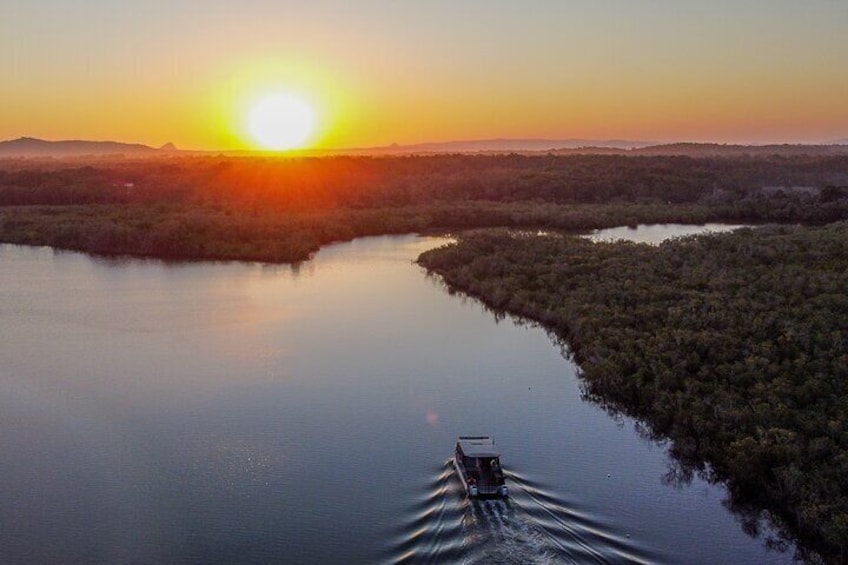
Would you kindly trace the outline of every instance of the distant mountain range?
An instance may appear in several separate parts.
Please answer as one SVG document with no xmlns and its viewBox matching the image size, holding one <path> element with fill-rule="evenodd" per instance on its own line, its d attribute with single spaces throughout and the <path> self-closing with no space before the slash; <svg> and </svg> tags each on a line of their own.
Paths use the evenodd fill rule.
<svg viewBox="0 0 848 565">
<path fill-rule="evenodd" d="M 387 146 L 304 151 L 309 154 L 373 154 L 468 153 L 487 152 L 494 153 L 517 152 L 544 152 L 592 147 L 600 149 L 625 150 L 654 146 L 654 142 L 622 140 L 572 139 L 497 139 L 438 142 L 403 145 L 394 144 Z M 116 155 L 135 156 L 156 155 L 166 152 L 181 151 L 169 143 L 157 149 L 146 145 L 103 141 L 66 140 L 60 141 L 50 141 L 28 137 L 0 142 L 0 157 L 55 157 Z M 221 151 L 192 151 L 189 153 L 221 153 Z M 223 151 L 236 154 L 255 153 L 248 151 Z"/>
<path fill-rule="evenodd" d="M 508 153 L 569 155 L 573 154 L 651 156 L 683 156 L 698 157 L 790 155 L 808 154 L 823 155 L 848 155 L 848 140 L 842 145 L 837 142 L 822 145 L 798 144 L 747 145 L 685 142 L 665 144 L 643 141 L 571 139 L 559 140 L 537 139 L 493 139 L 474 141 L 460 141 L 440 143 L 427 143 L 412 145 L 398 145 L 329 151 L 317 151 L 313 154 L 408 155 L 421 154 L 468 153 L 484 153 L 499 154 Z"/>
<path fill-rule="evenodd" d="M 792 144 L 772 145 L 742 145 L 707 143 L 682 143 L 660 144 L 653 142 L 616 139 L 598 140 L 571 138 L 567 139 L 495 139 L 456 141 L 341 149 L 306 150 L 297 153 L 303 155 L 392 155 L 466 153 L 523 153 L 527 154 L 546 153 L 565 155 L 569 154 L 630 155 L 684 155 L 696 157 L 747 155 L 794 154 L 840 155 L 848 153 L 848 138 L 831 142 L 825 145 Z M 27 137 L 0 142 L 0 158 L 103 156 L 151 157 L 172 154 L 201 154 L 264 155 L 268 152 L 236 151 L 181 151 L 170 143 L 158 148 L 145 145 L 105 141 L 92 141 L 76 140 L 50 141 Z"/>
<path fill-rule="evenodd" d="M 691 142 L 683 142 L 662 144 L 657 142 L 618 139 L 600 140 L 572 138 L 568 139 L 496 139 L 426 143 L 407 145 L 394 144 L 386 146 L 331 150 L 319 150 L 307 152 L 313 154 L 407 155 L 417 154 L 472 153 L 517 153 L 528 154 L 547 153 L 560 155 L 575 154 L 616 155 L 683 155 L 697 157 L 780 154 L 785 155 L 814 153 L 818 155 L 841 154 L 848 152 L 848 139 L 831 142 L 827 144 L 784 144 L 750 145 Z"/>
<path fill-rule="evenodd" d="M 825 145 L 796 144 L 743 145 L 708 143 L 674 143 L 637 148 L 621 152 L 630 155 L 657 156 L 677 155 L 695 157 L 749 156 L 790 155 L 843 155 L 848 154 L 848 145 L 829 144 Z"/>
<path fill-rule="evenodd" d="M 0 157 L 53 157 L 122 155 L 129 156 L 138 156 L 155 155 L 177 150 L 172 144 L 167 144 L 159 148 L 155 148 L 141 144 L 132 144 L 109 141 L 94 141 L 74 140 L 50 141 L 26 137 L 22 137 L 17 139 L 5 141 L 0 141 Z"/>
<path fill-rule="evenodd" d="M 352 151 L 358 152 L 381 153 L 460 153 L 483 152 L 540 152 L 591 147 L 598 148 L 631 149 L 656 145 L 656 142 L 615 139 L 609 140 L 597 140 L 573 138 L 567 139 L 540 139 L 536 138 L 522 139 L 509 139 L 500 138 L 494 139 L 435 142 L 406 145 L 393 144 L 388 146 L 361 148 Z"/>
</svg>

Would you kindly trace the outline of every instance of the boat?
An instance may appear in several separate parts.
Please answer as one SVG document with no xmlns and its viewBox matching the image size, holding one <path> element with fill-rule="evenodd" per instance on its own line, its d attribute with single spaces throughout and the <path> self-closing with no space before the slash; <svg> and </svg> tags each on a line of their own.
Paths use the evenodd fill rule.
<svg viewBox="0 0 848 565">
<path fill-rule="evenodd" d="M 455 450 L 454 465 L 469 497 L 474 498 L 506 498 L 508 494 L 508 489 L 500 462 L 500 454 L 495 447 L 493 438 L 489 436 L 459 436 Z"/>
</svg>

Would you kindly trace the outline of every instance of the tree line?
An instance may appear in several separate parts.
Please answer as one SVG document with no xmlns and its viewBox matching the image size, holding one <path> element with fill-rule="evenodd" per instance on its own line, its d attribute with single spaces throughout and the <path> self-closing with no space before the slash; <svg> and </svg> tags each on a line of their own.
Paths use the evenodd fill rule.
<svg viewBox="0 0 848 565">
<path fill-rule="evenodd" d="M 312 209 L 331 207 L 409 206 L 435 202 L 480 201 L 509 202 L 533 200 L 561 204 L 661 202 L 666 203 L 723 203 L 748 201 L 762 205 L 764 187 L 786 187 L 779 195 L 803 203 L 824 204 L 848 198 L 848 155 L 815 155 L 718 157 L 591 155 L 438 155 L 411 157 L 346 157 L 297 158 L 175 157 L 128 160 L 105 160 L 71 166 L 74 162 L 10 160 L 0 162 L 0 205 L 78 204 L 101 203 L 217 203 L 249 208 Z M 811 187 L 813 192 L 797 191 L 797 187 Z M 824 202 L 821 191 L 830 187 Z"/>
</svg>

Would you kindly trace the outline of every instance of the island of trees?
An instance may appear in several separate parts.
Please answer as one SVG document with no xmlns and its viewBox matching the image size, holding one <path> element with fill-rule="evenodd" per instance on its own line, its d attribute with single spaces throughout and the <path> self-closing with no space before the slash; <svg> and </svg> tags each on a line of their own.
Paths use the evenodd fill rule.
<svg viewBox="0 0 848 565">
<path fill-rule="evenodd" d="M 175 155 L 152 158 L 24 159 L 0 160 L 0 240 L 111 255 L 287 262 L 305 260 L 325 243 L 366 235 L 430 231 L 461 233 L 457 244 L 423 254 L 419 261 L 455 288 L 478 297 L 494 308 L 540 322 L 566 344 L 584 372 L 587 395 L 609 408 L 641 419 L 655 438 L 668 438 L 683 475 L 696 471 L 728 485 L 736 509 L 766 509 L 787 538 L 833 562 L 845 562 L 848 536 L 848 298 L 848 155 L 838 151 L 726 152 L 713 146 L 679 154 L 449 155 L 390 157 L 334 157 L 289 159 Z M 638 223 L 701 223 L 710 221 L 773 225 L 729 234 L 676 240 L 657 247 L 619 242 L 595 244 L 567 233 Z"/>
</svg>

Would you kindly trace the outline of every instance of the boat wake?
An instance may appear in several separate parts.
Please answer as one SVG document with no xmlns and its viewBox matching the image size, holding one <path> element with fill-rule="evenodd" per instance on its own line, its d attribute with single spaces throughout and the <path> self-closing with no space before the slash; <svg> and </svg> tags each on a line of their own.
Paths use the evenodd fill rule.
<svg viewBox="0 0 848 565">
<path fill-rule="evenodd" d="M 624 535 L 613 531 L 599 520 L 580 510 L 533 481 L 516 473 L 506 472 L 511 496 L 507 499 L 480 500 L 467 498 L 460 481 L 450 462 L 446 462 L 437 472 L 421 498 L 405 514 L 410 518 L 397 530 L 385 561 L 394 564 L 413 563 L 515 564 L 540 563 L 652 563 L 663 561 L 662 557 L 640 547 Z"/>
</svg>

